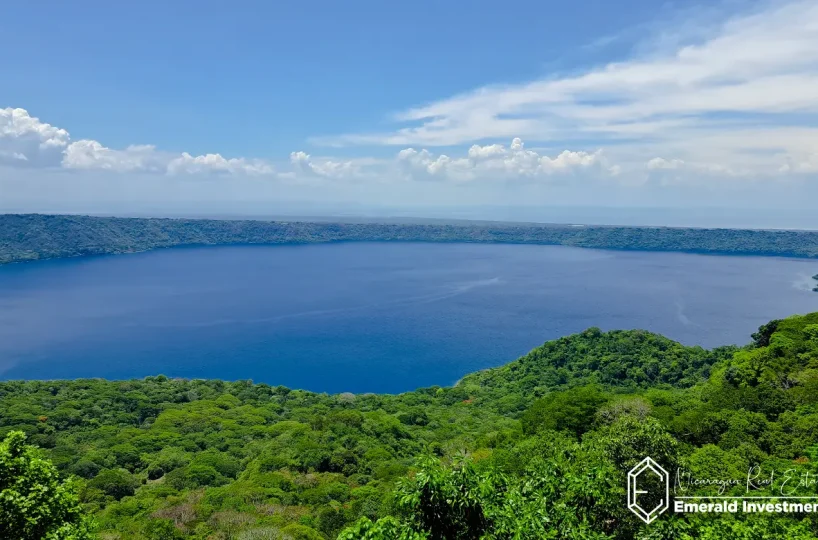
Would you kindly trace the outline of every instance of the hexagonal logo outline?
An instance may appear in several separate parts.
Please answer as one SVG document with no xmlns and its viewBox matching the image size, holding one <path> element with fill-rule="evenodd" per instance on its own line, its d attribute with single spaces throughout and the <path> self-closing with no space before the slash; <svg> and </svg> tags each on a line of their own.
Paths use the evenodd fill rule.
<svg viewBox="0 0 818 540">
<path fill-rule="evenodd" d="M 627 491 L 628 503 L 628 508 L 642 520 L 648 525 L 669 508 L 669 498 L 670 476 L 656 461 L 648 456 L 628 472 L 628 487 Z M 665 487 L 665 491 L 663 499 L 655 508 L 648 510 L 641 507 L 637 500 L 637 496 L 641 493 L 647 493 L 638 489 L 638 478 L 644 473 L 651 473 L 657 475 Z"/>
</svg>

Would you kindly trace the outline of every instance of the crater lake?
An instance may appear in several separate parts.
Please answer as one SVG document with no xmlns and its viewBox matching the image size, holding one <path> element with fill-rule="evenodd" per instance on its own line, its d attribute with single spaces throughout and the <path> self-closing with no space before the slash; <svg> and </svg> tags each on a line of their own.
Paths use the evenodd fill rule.
<svg viewBox="0 0 818 540">
<path fill-rule="evenodd" d="M 467 373 L 509 362 L 544 342 L 594 326 L 604 330 L 641 328 L 660 333 L 688 345 L 715 346 L 747 343 L 759 324 L 791 314 L 818 311 L 818 293 L 812 292 L 818 261 L 786 258 L 710 256 L 676 253 L 610 251 L 554 246 L 487 244 L 345 243 L 295 246 L 228 246 L 177 248 L 134 254 L 41 261 L 0 267 L 0 379 L 110 378 L 121 379 L 163 374 L 171 377 L 240 379 L 323 392 L 400 392 L 431 385 L 451 385 Z"/>
</svg>

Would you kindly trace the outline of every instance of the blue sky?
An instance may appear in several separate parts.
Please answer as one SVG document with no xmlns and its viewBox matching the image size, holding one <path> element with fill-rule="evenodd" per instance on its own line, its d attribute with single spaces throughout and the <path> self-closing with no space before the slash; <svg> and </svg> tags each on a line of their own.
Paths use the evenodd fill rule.
<svg viewBox="0 0 818 540">
<path fill-rule="evenodd" d="M 623 26 L 648 22 L 654 11 L 649 1 L 612 3 L 598 1 L 576 3 L 531 1 L 504 7 L 495 2 L 464 3 L 431 1 L 396 3 L 378 1 L 334 2 L 84 2 L 80 4 L 52 2 L 44 18 L 41 5 L 23 2 L 6 7 L 0 43 L 3 49 L 20 51 L 4 69 L 4 106 L 21 106 L 51 124 L 70 127 L 78 136 L 98 139 L 113 147 L 150 143 L 169 150 L 261 156 L 288 155 L 294 145 L 306 145 L 312 136 L 389 128 L 389 117 L 398 110 L 497 82 L 523 82 L 546 75 L 553 69 L 572 69 L 614 59 L 614 51 L 592 45 L 600 38 L 615 37 Z M 622 42 L 614 47 L 624 54 L 628 45 Z"/>
<path fill-rule="evenodd" d="M 0 78 L 0 209 L 50 211 L 280 212 L 308 208 L 400 208 L 500 206 L 763 206 L 808 208 L 818 194 L 818 6 L 810 1 L 669 2 L 580 0 L 573 2 L 303 2 L 21 2 L 5 6 L 0 24 L 0 50 L 5 51 Z"/>
</svg>

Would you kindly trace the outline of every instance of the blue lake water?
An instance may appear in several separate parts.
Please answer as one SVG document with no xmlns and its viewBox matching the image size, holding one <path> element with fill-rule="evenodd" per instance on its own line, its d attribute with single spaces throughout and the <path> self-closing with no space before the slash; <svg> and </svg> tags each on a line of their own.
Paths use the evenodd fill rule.
<svg viewBox="0 0 818 540">
<path fill-rule="evenodd" d="M 749 342 L 749 334 L 768 319 L 818 310 L 818 294 L 811 291 L 818 261 L 779 258 L 702 256 L 689 254 L 603 251 L 554 246 L 384 243 L 352 243 L 303 246 L 235 246 L 169 249 L 139 254 L 48 261 L 0 267 L 0 379 L 101 377 L 118 379 L 160 374 L 191 378 L 245 379 L 318 391 L 398 392 L 435 384 L 448 385 L 469 372 L 506 363 L 545 341 L 595 326 L 605 329 L 646 328 L 688 344 L 717 345 Z"/>
</svg>

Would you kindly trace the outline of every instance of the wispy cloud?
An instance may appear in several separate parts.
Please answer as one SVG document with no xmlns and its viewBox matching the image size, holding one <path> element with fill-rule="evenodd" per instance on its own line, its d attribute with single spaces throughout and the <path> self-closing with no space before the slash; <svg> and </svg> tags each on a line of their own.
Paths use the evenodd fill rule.
<svg viewBox="0 0 818 540">
<path fill-rule="evenodd" d="M 818 4 L 813 0 L 796 0 L 763 4 L 750 3 L 755 11 L 716 17 L 707 12 L 701 25 L 694 19 L 673 22 L 666 32 L 649 31 L 644 42 L 657 44 L 652 49 L 636 46 L 628 59 L 569 75 L 554 76 L 521 84 L 488 86 L 394 113 L 395 129 L 380 133 L 351 133 L 317 140 L 335 146 L 394 146 L 390 158 L 317 156 L 298 149 L 274 162 L 267 158 L 166 152 L 150 144 L 111 149 L 95 139 L 73 140 L 68 130 L 44 122 L 20 108 L 0 109 L 0 165 L 21 169 L 94 170 L 106 173 L 175 176 L 219 175 L 260 177 L 314 185 L 438 180 L 458 184 L 504 181 L 555 184 L 564 179 L 586 184 L 595 181 L 632 186 L 680 185 L 705 186 L 715 181 L 743 188 L 749 182 L 785 177 L 799 181 L 818 173 Z"/>
<path fill-rule="evenodd" d="M 385 133 L 354 133 L 323 139 L 336 144 L 451 146 L 519 137 L 535 142 L 611 147 L 611 154 L 643 163 L 660 155 L 687 161 L 713 161 L 731 169 L 744 165 L 760 171 L 780 171 L 783 164 L 791 162 L 812 163 L 818 150 L 818 9 L 818 2 L 802 0 L 767 4 L 765 9 L 733 16 L 721 24 L 689 36 L 675 35 L 675 48 L 641 55 L 569 76 L 548 78 L 524 84 L 489 86 L 397 113 L 394 120 L 407 125 Z"/>
</svg>

